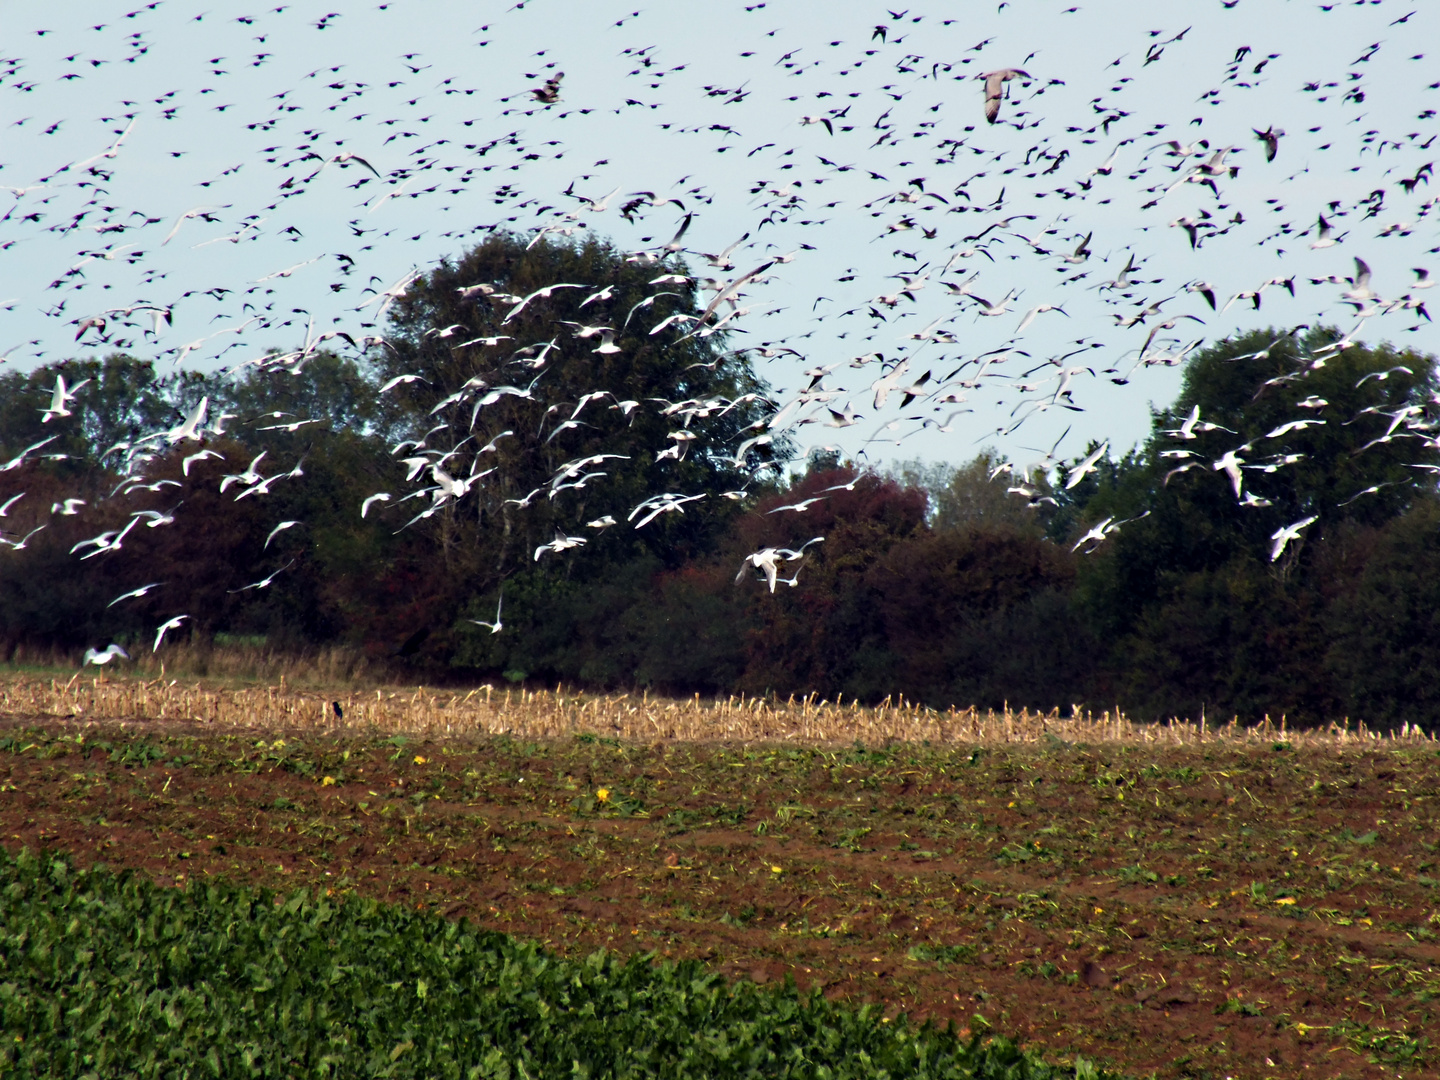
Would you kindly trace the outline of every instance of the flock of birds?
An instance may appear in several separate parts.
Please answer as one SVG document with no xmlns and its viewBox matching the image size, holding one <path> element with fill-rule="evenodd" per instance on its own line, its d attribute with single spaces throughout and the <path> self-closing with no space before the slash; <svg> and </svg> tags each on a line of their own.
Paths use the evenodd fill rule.
<svg viewBox="0 0 1440 1080">
<path fill-rule="evenodd" d="M 1055 483 L 1071 489 L 1100 467 L 1120 423 L 1125 385 L 1179 367 L 1198 349 L 1281 311 L 1289 328 L 1254 360 L 1313 325 L 1350 326 L 1284 377 L 1297 382 L 1364 337 L 1433 334 L 1425 304 L 1436 235 L 1434 65 L 1419 51 L 1438 13 L 1381 1 L 1311 5 L 1235 0 L 1185 9 L 1199 24 L 1152 30 L 1144 4 L 1128 20 L 1029 0 L 974 12 L 884 7 L 819 28 L 799 5 L 761 2 L 727 8 L 703 36 L 681 14 L 590 6 L 562 33 L 539 0 L 522 0 L 475 29 L 431 8 L 392 1 L 361 15 L 293 3 L 249 14 L 189 13 L 160 0 L 82 28 L 37 25 L 0 60 L 7 160 L 0 163 L 0 293 L 0 317 L 27 336 L 0 357 L 24 365 L 90 350 L 130 351 L 164 365 L 288 379 L 327 349 L 363 356 L 392 348 L 387 317 L 435 260 L 498 228 L 542 242 L 607 230 L 636 266 L 654 268 L 653 295 L 622 313 L 602 282 L 560 281 L 514 296 L 501 281 L 473 281 L 459 290 L 478 318 L 431 330 L 475 375 L 435 409 L 457 418 L 395 449 L 406 486 L 368 496 L 355 512 L 387 515 L 413 497 L 422 509 L 394 523 L 406 529 L 475 497 L 494 481 L 486 447 L 467 446 L 482 411 L 507 397 L 542 402 L 565 417 L 550 438 L 582 426 L 585 408 L 661 409 L 673 423 L 656 461 L 693 453 L 692 421 L 754 400 L 623 401 L 602 385 L 577 401 L 549 400 L 545 371 L 619 351 L 625 333 L 727 341 L 773 383 L 766 415 L 723 452 L 739 470 L 784 469 L 771 450 L 821 430 L 825 448 L 875 462 L 903 447 L 937 456 L 987 441 L 1018 453 L 1024 439 L 1106 434 L 1075 460 L 1058 452 L 1004 466 L 1013 496 L 1039 507 Z M 179 455 L 186 475 L 229 421 L 293 433 L 327 418 L 211 416 L 205 398 L 169 425 L 109 450 L 124 499 L 152 487 L 155 462 Z M 1184 448 L 1173 474 L 1229 485 L 1242 506 L 1270 505 L 1246 485 L 1248 469 L 1284 478 L 1284 435 L 1326 422 L 1323 401 L 1267 435 L 1278 451 L 1253 461 L 1257 440 L 1208 458 Z M 519 506 L 605 483 L 604 453 L 568 460 Z M 591 321 L 555 321 L 552 335 L 523 342 L 504 332 L 574 289 Z M 86 382 L 60 376 L 36 407 L 57 430 L 84 419 Z M 75 547 L 81 560 L 116 552 L 136 525 L 183 527 L 184 513 L 148 511 Z M 791 584 L 814 539 L 797 549 L 764 547 L 742 565 L 768 585 Z M 237 500 L 259 498 L 303 470 L 265 472 L 263 453 L 220 485 Z M 1435 447 L 1436 402 L 1396 410 L 1378 443 L 1405 436 Z M 640 529 L 704 496 L 664 490 L 627 509 L 626 526 Z M 533 561 L 583 547 L 590 531 L 619 526 L 614 513 L 579 522 L 533 550 Z M 651 304 L 680 287 L 698 290 L 699 310 L 654 319 Z M 1275 531 L 1270 557 L 1278 560 L 1319 518 L 1312 515 Z M 1126 521 L 1092 524 L 1073 546 L 1091 552 Z M 1170 435 L 1182 444 L 1216 428 L 1195 411 Z M 51 435 L 0 466 L 0 476 L 50 453 Z M 176 613 L 156 629 L 154 651 L 190 617 Z M 114 645 L 85 655 L 95 665 L 127 656 Z M 382 392 L 428 376 L 418 370 L 389 379 Z M 773 511 L 803 514 L 827 493 Z M 43 525 L 0 542 L 21 550 Z M 154 582 L 114 599 L 120 604 L 162 588 Z M 245 589 L 268 588 L 293 560 Z M 294 520 L 269 533 L 279 552 Z M 499 634 L 503 593 L 494 620 L 470 620 Z"/>
</svg>

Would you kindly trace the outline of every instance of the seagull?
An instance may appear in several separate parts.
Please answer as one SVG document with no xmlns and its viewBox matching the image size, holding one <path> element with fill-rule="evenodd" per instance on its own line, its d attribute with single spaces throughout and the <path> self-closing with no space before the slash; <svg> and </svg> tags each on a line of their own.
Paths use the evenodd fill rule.
<svg viewBox="0 0 1440 1080">
<path fill-rule="evenodd" d="M 72 415 L 72 411 L 67 408 L 67 403 L 74 399 L 79 390 L 93 380 L 86 379 L 67 389 L 63 375 L 57 375 L 51 401 L 48 407 L 42 409 L 42 423 L 47 423 L 52 419 L 58 417 L 68 417 Z"/>
<path fill-rule="evenodd" d="M 60 437 L 55 435 L 28 446 L 11 460 L 0 465 L 0 473 L 7 472 L 20 467 L 31 452 L 40 448 Z"/>
<path fill-rule="evenodd" d="M 534 560 L 538 562 L 542 555 L 548 551 L 559 552 L 584 545 L 588 542 L 587 538 L 567 536 L 557 529 L 555 533 L 555 537 L 551 542 L 539 546 L 535 549 Z"/>
<path fill-rule="evenodd" d="M 152 590 L 162 586 L 163 583 L 151 583 L 120 595 L 107 604 L 107 609 L 128 599 L 142 597 L 148 594 Z"/>
<path fill-rule="evenodd" d="M 1283 130 L 1270 125 L 1264 132 L 1257 129 L 1252 129 L 1257 140 L 1264 144 L 1267 164 L 1275 159 L 1278 149 L 1279 139 L 1286 134 Z"/>
<path fill-rule="evenodd" d="M 130 659 L 129 654 L 119 645 L 112 642 L 103 652 L 92 647 L 86 650 L 82 666 L 93 664 L 99 666 L 104 665 L 117 658 Z"/>
<path fill-rule="evenodd" d="M 777 507 L 767 512 L 771 514 L 789 510 L 799 512 L 804 512 L 811 506 L 830 497 L 826 495 L 822 495 L 808 498 L 794 504 L 789 504 Z"/>
<path fill-rule="evenodd" d="M 180 626 L 180 624 L 190 617 L 187 615 L 180 615 L 172 618 L 160 626 L 157 631 L 154 643 L 152 647 L 152 653 L 157 652 L 167 632 Z"/>
<path fill-rule="evenodd" d="M 1068 317 L 1068 313 L 1064 311 L 1062 306 L 1043 303 L 1026 312 L 1015 333 L 1022 333 L 1039 314 L 1051 311 L 1055 311 Z"/>
<path fill-rule="evenodd" d="M 295 563 L 294 558 L 268 576 L 260 581 L 246 585 L 236 590 L 227 590 L 232 594 L 246 591 L 252 589 L 260 589 L 268 587 L 280 573 Z"/>
<path fill-rule="evenodd" d="M 182 424 L 164 433 L 166 439 L 171 445 L 188 439 L 201 440 L 200 429 L 205 417 L 208 404 L 208 395 L 203 397 Z"/>
<path fill-rule="evenodd" d="M 743 560 L 740 570 L 735 579 L 737 583 L 743 578 L 746 566 L 752 566 L 763 574 L 772 594 L 774 593 L 778 575 L 778 563 L 782 558 L 786 561 L 796 561 L 803 557 L 805 549 L 811 545 L 823 541 L 825 537 L 815 537 L 805 543 L 798 549 L 767 547 L 749 555 Z"/>
<path fill-rule="evenodd" d="M 492 634 L 500 633 L 503 628 L 502 618 L 503 596 L 503 590 L 502 588 L 497 605 L 496 616 L 494 621 L 490 622 L 482 620 L 472 619 L 467 620 L 477 625 L 489 627 Z"/>
<path fill-rule="evenodd" d="M 1313 515 L 1291 524 L 1284 526 L 1271 535 L 1272 545 L 1270 555 L 1270 562 L 1276 562 L 1289 543 L 1300 538 L 1300 532 L 1319 518 Z"/>
<path fill-rule="evenodd" d="M 1369 284 L 1372 274 L 1371 269 L 1363 259 L 1355 256 L 1354 261 L 1356 269 L 1355 277 L 1350 280 L 1351 288 L 1341 294 L 1343 299 L 1353 302 L 1355 307 L 1362 308 L 1366 302 L 1377 298 L 1377 294 L 1371 289 Z"/>
<path fill-rule="evenodd" d="M 1002 97 L 1004 93 L 1004 84 L 1017 77 L 1028 81 L 1033 77 L 1023 70 L 1015 67 L 990 71 L 979 76 L 984 82 L 984 109 L 987 122 L 993 124 L 997 121 Z"/>
<path fill-rule="evenodd" d="M 1225 471 L 1231 481 L 1237 499 L 1241 498 L 1241 490 L 1243 482 L 1243 476 L 1241 469 L 1245 459 L 1238 457 L 1240 451 L 1248 451 L 1251 447 L 1247 444 L 1243 446 L 1227 452 L 1211 466 L 1214 471 Z"/>
<path fill-rule="evenodd" d="M 1339 238 L 1334 237 L 1332 227 L 1322 214 L 1318 216 L 1317 228 L 1318 232 L 1317 239 L 1310 244 L 1311 249 L 1321 249 L 1333 246 L 1339 242 Z"/>
<path fill-rule="evenodd" d="M 19 541 L 13 541 L 0 537 L 0 543 L 8 544 L 13 550 L 21 550 L 25 548 L 29 540 L 37 533 L 46 528 L 45 523 L 34 528 Z"/>
<path fill-rule="evenodd" d="M 280 523 L 270 532 L 262 546 L 262 550 L 267 549 L 271 541 L 282 531 L 301 524 L 299 520 L 287 520 Z"/>
<path fill-rule="evenodd" d="M 187 456 L 182 459 L 182 473 L 188 477 L 191 464 L 197 461 L 201 461 L 209 459 L 215 459 L 224 460 L 224 455 L 212 449 L 205 449 L 191 455 Z"/>
<path fill-rule="evenodd" d="M 310 179 L 319 174 L 327 165 L 337 163 L 342 164 L 353 161 L 363 166 L 371 171 L 377 179 L 384 180 L 376 169 L 367 160 L 352 152 L 344 151 L 324 160 L 320 167 L 306 179 Z M 307 157 L 315 157 L 319 156 L 312 153 Z"/>
<path fill-rule="evenodd" d="M 198 217 L 208 220 L 212 220 L 209 215 L 218 210 L 228 208 L 228 204 L 224 206 L 202 206 L 194 208 L 181 214 L 170 231 L 161 243 L 161 247 L 168 244 L 178 232 L 185 221 Z"/>
<path fill-rule="evenodd" d="M 1065 489 L 1070 490 L 1077 486 L 1087 474 L 1096 471 L 1096 464 L 1101 457 L 1108 449 L 1108 440 L 1106 440 L 1083 460 L 1067 478 Z"/>
<path fill-rule="evenodd" d="M 380 492 L 367 497 L 362 503 L 361 508 L 361 517 L 365 518 L 370 507 L 377 502 L 388 502 L 392 497 L 390 493 Z"/>
<path fill-rule="evenodd" d="M 1079 539 L 1072 548 L 1072 552 L 1076 551 L 1082 546 L 1092 540 L 1098 541 L 1103 540 L 1112 529 L 1112 524 L 1115 519 L 1111 516 L 1100 521 Z"/>
<path fill-rule="evenodd" d="M 1196 281 L 1185 286 L 1185 291 L 1201 295 L 1207 302 L 1213 311 L 1216 307 L 1216 302 L 1214 286 L 1207 282 L 1203 281 Z"/>
<path fill-rule="evenodd" d="M 777 561 L 784 556 L 779 548 L 768 547 L 749 555 L 742 561 L 742 565 L 736 579 L 737 584 L 743 577 L 747 566 L 752 566 L 764 575 L 770 592 L 774 594 L 778 573 Z"/>
<path fill-rule="evenodd" d="M 555 290 L 570 288 L 586 288 L 584 284 L 566 283 L 556 283 L 534 291 L 514 304 L 501 322 L 502 324 L 507 323 L 522 311 L 536 297 L 550 298 Z"/>
<path fill-rule="evenodd" d="M 1218 430 L 1234 434 L 1236 433 L 1215 423 L 1199 423 L 1200 408 L 1198 404 L 1193 406 L 1190 413 L 1178 429 L 1169 429 L 1161 432 L 1171 437 L 1186 440 L 1192 440 L 1199 437 L 1195 433 L 1197 429 L 1202 432 L 1206 432 Z"/>
</svg>

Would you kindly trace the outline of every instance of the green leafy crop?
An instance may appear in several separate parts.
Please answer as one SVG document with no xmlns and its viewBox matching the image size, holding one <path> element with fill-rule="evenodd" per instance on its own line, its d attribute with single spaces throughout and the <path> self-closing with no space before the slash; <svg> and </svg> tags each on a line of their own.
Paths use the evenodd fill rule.
<svg viewBox="0 0 1440 1080">
<path fill-rule="evenodd" d="M 581 961 L 563 961 L 514 938 L 370 900 L 334 901 L 302 891 L 288 897 L 219 883 L 170 890 L 103 869 L 77 871 L 62 859 L 26 852 L 15 858 L 0 854 L 0 1072 L 13 1077 L 432 1077 L 501 1080 L 552 1077 L 1012 1078 L 1026 1080 L 1103 1075 L 1085 1060 L 1066 1067 L 1045 1064 L 1004 1039 L 977 1033 L 966 1042 L 952 1032 L 888 1021 L 868 1007 L 855 1011 L 795 991 L 728 982 L 693 963 L 652 965 L 645 956 L 625 961 L 600 951 Z"/>
</svg>

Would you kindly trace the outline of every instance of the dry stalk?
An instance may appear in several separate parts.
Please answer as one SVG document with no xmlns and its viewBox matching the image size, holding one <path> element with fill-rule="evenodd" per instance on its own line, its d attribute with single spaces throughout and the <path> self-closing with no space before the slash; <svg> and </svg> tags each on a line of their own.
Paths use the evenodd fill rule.
<svg viewBox="0 0 1440 1080">
<path fill-rule="evenodd" d="M 488 685 L 467 692 L 429 689 L 317 690 L 289 686 L 284 675 L 273 686 L 228 688 L 191 681 L 77 675 L 67 680 L 13 675 L 0 681 L 0 713 L 13 717 L 176 722 L 216 728 L 308 729 L 319 732 L 372 731 L 439 737 L 482 737 L 502 734 L 539 739 L 587 734 L 633 741 L 657 740 L 776 742 L 830 744 L 913 742 L 991 746 L 1012 744 L 1067 743 L 1184 746 L 1288 743 L 1296 747 L 1334 748 L 1387 747 L 1435 740 L 1416 726 L 1383 733 L 1349 722 L 1308 730 L 1288 729 L 1285 720 L 1250 726 L 1174 720 L 1164 724 L 1138 723 L 1116 710 L 1095 714 L 1075 706 L 1067 716 L 1058 711 L 950 709 L 942 712 L 902 700 L 870 707 L 806 698 L 798 701 L 736 696 L 713 700 L 657 698 L 646 693 L 595 695 L 567 691 L 563 684 L 552 691 L 500 690 Z"/>
</svg>

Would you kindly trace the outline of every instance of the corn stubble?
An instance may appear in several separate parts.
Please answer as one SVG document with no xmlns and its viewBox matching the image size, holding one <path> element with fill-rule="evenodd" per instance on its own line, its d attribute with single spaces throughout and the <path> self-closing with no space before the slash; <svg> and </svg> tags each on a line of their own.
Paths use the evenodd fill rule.
<svg viewBox="0 0 1440 1080">
<path fill-rule="evenodd" d="M 1174 719 L 1162 724 L 1136 722 L 1118 710 L 1095 713 L 1076 706 L 1069 711 L 951 709 L 940 711 L 900 699 L 871 707 L 852 702 L 736 696 L 719 699 L 671 699 L 640 693 L 604 694 L 485 686 L 465 691 L 420 687 L 376 689 L 291 687 L 282 674 L 278 685 L 227 687 L 197 681 L 75 675 L 68 680 L 13 675 L 0 681 L 0 713 L 16 716 L 115 721 L 163 721 L 219 728 L 300 729 L 317 732 L 363 730 L 444 737 L 484 737 L 505 734 L 528 738 L 555 738 L 585 734 L 629 740 L 748 741 L 824 744 L 915 742 L 997 745 L 1071 743 L 1147 746 L 1184 746 L 1286 743 L 1296 747 L 1375 747 L 1436 740 L 1416 726 L 1381 732 L 1348 721 L 1308 730 L 1289 729 L 1284 719 L 1254 725 L 1197 723 Z"/>
</svg>

